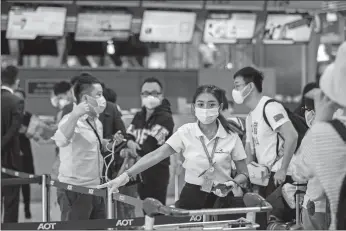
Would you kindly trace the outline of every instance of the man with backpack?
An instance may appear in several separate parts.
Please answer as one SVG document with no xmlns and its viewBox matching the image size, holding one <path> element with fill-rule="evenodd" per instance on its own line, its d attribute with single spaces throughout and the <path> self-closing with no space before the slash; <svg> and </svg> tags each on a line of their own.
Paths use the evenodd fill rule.
<svg viewBox="0 0 346 231">
<path fill-rule="evenodd" d="M 291 160 L 298 145 L 307 128 L 302 117 L 302 120 L 284 108 L 281 104 L 262 94 L 263 75 L 259 71 L 252 67 L 245 67 L 234 74 L 234 87 L 232 94 L 235 103 L 240 104 L 244 104 L 252 110 L 246 118 L 246 145 L 245 149 L 248 156 L 248 166 L 251 183 L 259 185 L 259 194 L 266 198 L 279 186 L 287 182 L 293 182 L 291 177 L 292 171 L 290 167 Z M 266 220 L 261 213 L 257 217 L 262 229 L 266 229 Z M 296 130 L 304 130 L 302 132 Z"/>
<path fill-rule="evenodd" d="M 327 67 L 320 80 L 320 88 L 308 93 L 307 96 L 314 99 L 316 112 L 315 117 L 315 122 L 306 135 L 302 144 L 301 151 L 304 155 L 304 159 L 297 161 L 297 172 L 300 177 L 304 177 L 309 180 L 316 178 L 320 185 L 329 202 L 329 206 L 326 205 L 325 213 L 331 215 L 331 224 L 329 228 L 332 230 L 338 229 L 342 229 L 342 223 L 345 218 L 345 207 L 344 209 L 346 195 L 345 190 L 346 164 L 346 93 L 344 88 L 346 85 L 346 41 L 340 47 L 337 53 L 335 62 Z M 318 205 L 314 201 L 307 207 L 305 217 L 303 209 L 303 225 L 314 221 L 314 216 L 318 211 Z M 335 119 L 333 119 L 333 115 L 338 108 L 343 109 L 343 114 Z"/>
</svg>

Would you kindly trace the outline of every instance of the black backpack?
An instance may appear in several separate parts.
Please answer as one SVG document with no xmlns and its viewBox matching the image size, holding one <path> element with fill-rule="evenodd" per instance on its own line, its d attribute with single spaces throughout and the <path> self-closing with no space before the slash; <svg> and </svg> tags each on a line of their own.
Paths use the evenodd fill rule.
<svg viewBox="0 0 346 231">
<path fill-rule="evenodd" d="M 336 217 L 337 222 L 337 226 L 336 229 L 339 230 L 345 230 L 346 228 L 346 176 L 345 176 L 341 187 L 339 200 L 337 212 Z M 333 121 L 329 121 L 329 122 L 337 132 L 346 144 L 346 128 L 344 124 L 341 121 L 337 120 L 331 120 Z"/>
<path fill-rule="evenodd" d="M 298 139 L 297 146 L 295 150 L 295 152 L 297 151 L 301 144 L 302 140 L 304 137 L 306 133 L 309 128 L 305 121 L 305 118 L 304 118 L 297 114 L 290 111 L 288 108 L 284 107 L 287 113 L 289 118 L 292 123 L 298 134 Z M 271 128 L 265 112 L 265 108 L 269 103 L 274 102 L 281 103 L 273 99 L 269 99 L 264 105 L 263 110 L 263 117 L 267 125 Z"/>
</svg>

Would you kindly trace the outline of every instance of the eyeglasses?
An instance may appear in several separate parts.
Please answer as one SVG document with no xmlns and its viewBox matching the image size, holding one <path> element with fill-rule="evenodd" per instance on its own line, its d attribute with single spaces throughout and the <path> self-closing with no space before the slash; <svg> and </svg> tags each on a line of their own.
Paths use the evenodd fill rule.
<svg viewBox="0 0 346 231">
<path fill-rule="evenodd" d="M 160 96 L 162 93 L 161 92 L 157 92 L 155 91 L 151 92 L 145 91 L 146 92 L 143 92 L 140 94 L 144 97 L 146 97 L 150 95 L 154 97 Z"/>
</svg>

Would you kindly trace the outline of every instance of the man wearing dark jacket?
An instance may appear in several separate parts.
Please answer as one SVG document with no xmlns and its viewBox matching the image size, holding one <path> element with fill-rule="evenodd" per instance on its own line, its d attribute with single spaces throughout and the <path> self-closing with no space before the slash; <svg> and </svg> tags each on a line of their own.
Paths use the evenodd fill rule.
<svg viewBox="0 0 346 231">
<path fill-rule="evenodd" d="M 155 78 L 147 78 L 144 82 L 141 88 L 142 110 L 135 115 L 131 124 L 127 130 L 128 146 L 132 152 L 140 156 L 143 156 L 163 145 L 168 138 L 172 135 L 174 124 L 172 114 L 168 100 L 164 99 L 162 91 L 162 84 Z M 142 181 L 138 186 L 138 192 L 142 200 L 148 197 L 155 198 L 165 205 L 166 201 L 167 188 L 169 181 L 169 157 L 160 163 L 150 168 L 142 173 Z"/>
<path fill-rule="evenodd" d="M 19 98 L 13 94 L 15 89 L 17 89 L 19 83 L 19 79 L 17 79 L 17 68 L 13 66 L 8 66 L 2 71 L 1 102 L 1 166 L 5 168 L 21 171 L 21 161 L 20 150 L 19 131 L 21 124 L 22 109 Z M 3 222 L 18 222 L 18 214 L 20 185 L 10 185 L 8 186 L 3 186 L 1 192 L 2 193 L 1 198 L 4 204 L 4 218 Z M 2 179 L 12 177 L 2 172 L 1 177 Z"/>
</svg>

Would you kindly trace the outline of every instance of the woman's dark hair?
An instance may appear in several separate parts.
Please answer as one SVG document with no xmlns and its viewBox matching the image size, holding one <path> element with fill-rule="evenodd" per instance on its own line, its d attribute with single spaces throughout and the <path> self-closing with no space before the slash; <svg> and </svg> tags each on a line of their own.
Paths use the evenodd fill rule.
<svg viewBox="0 0 346 231">
<path fill-rule="evenodd" d="M 306 84 L 303 90 L 302 95 L 301 101 L 298 108 L 295 111 L 295 113 L 299 114 L 300 116 L 304 117 L 305 109 L 306 108 L 310 110 L 314 110 L 314 101 L 313 99 L 309 99 L 305 97 L 305 94 L 311 90 L 317 88 L 319 88 L 318 83 L 314 82 L 312 82 L 307 84 Z"/>
<path fill-rule="evenodd" d="M 203 93 L 207 93 L 211 94 L 217 99 L 218 103 L 222 106 L 221 104 L 228 103 L 227 100 L 224 103 L 225 97 L 225 91 L 221 89 L 214 85 L 203 85 L 198 87 L 192 99 L 192 102 L 195 103 L 198 96 Z M 219 120 L 221 124 L 225 129 L 228 133 L 235 133 L 235 132 L 221 113 L 220 113 L 218 117 Z"/>
</svg>

